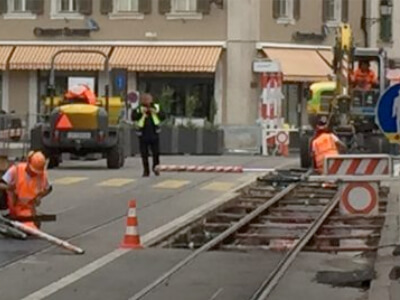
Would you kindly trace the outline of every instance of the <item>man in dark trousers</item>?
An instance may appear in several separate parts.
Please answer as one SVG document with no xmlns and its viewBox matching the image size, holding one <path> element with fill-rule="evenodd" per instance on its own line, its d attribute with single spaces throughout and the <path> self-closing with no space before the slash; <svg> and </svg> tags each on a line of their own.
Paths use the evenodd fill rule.
<svg viewBox="0 0 400 300">
<path fill-rule="evenodd" d="M 160 130 L 159 126 L 164 117 L 159 105 L 154 103 L 151 95 L 146 93 L 141 95 L 140 100 L 140 104 L 137 109 L 132 112 L 132 120 L 137 124 L 137 134 L 139 138 L 139 143 L 143 166 L 143 177 L 148 177 L 150 173 L 148 157 L 150 147 L 153 157 L 153 171 L 157 177 L 159 172 L 156 168 L 159 164 L 159 134 Z"/>
</svg>

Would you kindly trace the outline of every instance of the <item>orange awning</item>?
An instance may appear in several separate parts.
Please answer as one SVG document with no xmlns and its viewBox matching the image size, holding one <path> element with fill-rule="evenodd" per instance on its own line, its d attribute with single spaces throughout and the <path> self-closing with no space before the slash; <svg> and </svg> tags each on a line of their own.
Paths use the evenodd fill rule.
<svg viewBox="0 0 400 300">
<path fill-rule="evenodd" d="M 108 56 L 111 50 L 111 47 L 91 47 L 71 46 L 67 47 L 59 46 L 17 46 L 10 60 L 9 66 L 11 70 L 45 70 L 50 69 L 52 56 L 58 51 L 66 49 L 85 50 L 95 50 L 103 52 Z M 104 70 L 104 57 L 99 54 L 90 53 L 63 53 L 58 56 L 55 61 L 55 69 L 60 70 L 78 70 L 82 71 L 85 70 L 91 71 Z"/>
<path fill-rule="evenodd" d="M 278 60 L 281 64 L 282 69 L 285 81 L 304 82 L 313 82 L 330 80 L 329 79 L 332 73 L 332 71 L 328 64 L 325 62 L 317 52 L 317 50 L 311 49 L 281 48 L 263 48 L 264 53 L 271 59 Z"/>
<path fill-rule="evenodd" d="M 222 49 L 221 47 L 201 46 L 127 46 L 125 47 L 116 47 L 114 50 L 110 60 L 110 64 L 112 68 L 122 68 L 138 72 L 215 72 L 216 68 Z"/>
<path fill-rule="evenodd" d="M 0 46 L 0 70 L 6 70 L 7 67 L 7 63 L 10 56 L 12 52 L 13 48 L 12 46 Z"/>
</svg>

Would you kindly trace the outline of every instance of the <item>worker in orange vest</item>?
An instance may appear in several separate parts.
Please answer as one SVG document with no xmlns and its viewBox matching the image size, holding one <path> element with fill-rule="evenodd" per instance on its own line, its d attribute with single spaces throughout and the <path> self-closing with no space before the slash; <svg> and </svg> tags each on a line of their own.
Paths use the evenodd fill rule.
<svg viewBox="0 0 400 300">
<path fill-rule="evenodd" d="M 370 69 L 370 63 L 368 60 L 364 60 L 359 62 L 359 68 L 355 70 L 353 74 L 352 73 L 350 77 L 351 83 L 352 83 L 354 88 L 356 88 L 364 90 L 370 90 L 373 86 L 378 84 L 377 76 L 376 75 L 374 71 Z"/>
<path fill-rule="evenodd" d="M 322 117 L 317 124 L 316 133 L 311 143 L 311 150 L 313 158 L 314 163 L 314 167 L 319 174 L 322 174 L 323 172 L 325 158 L 329 156 L 335 156 L 339 154 L 339 150 L 341 151 L 345 151 L 347 147 L 336 135 L 331 132 L 328 126 L 328 121 L 326 117 Z"/>
<path fill-rule="evenodd" d="M 64 98 L 68 100 L 75 101 L 79 100 L 82 101 L 82 100 L 88 104 L 92 105 L 96 105 L 96 97 L 95 93 L 91 90 L 89 86 L 84 84 L 81 84 L 74 86 L 69 90 L 65 93 Z"/>
<path fill-rule="evenodd" d="M 40 152 L 33 152 L 33 151 L 28 154 L 27 162 L 21 162 L 11 166 L 4 175 L 0 183 L 0 190 L 7 191 L 7 201 L 9 213 L 9 217 L 16 219 L 20 217 L 31 217 L 36 215 L 36 207 L 40 205 L 42 198 L 46 196 L 51 192 L 52 188 L 48 180 L 47 173 L 45 169 L 46 163 L 46 157 Z M 34 222 L 24 222 L 24 224 L 33 228 L 37 228 Z"/>
</svg>

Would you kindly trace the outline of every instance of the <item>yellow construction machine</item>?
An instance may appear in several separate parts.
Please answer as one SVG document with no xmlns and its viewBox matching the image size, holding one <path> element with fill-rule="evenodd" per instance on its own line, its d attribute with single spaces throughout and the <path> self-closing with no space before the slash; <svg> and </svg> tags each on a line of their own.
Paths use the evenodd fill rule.
<svg viewBox="0 0 400 300">
<path fill-rule="evenodd" d="M 45 104 L 46 108 L 46 119 L 35 126 L 31 132 L 31 150 L 42 150 L 49 159 L 49 168 L 56 167 L 60 164 L 62 153 L 68 153 L 78 156 L 85 156 L 89 154 L 100 153 L 107 161 L 108 168 L 115 169 L 121 168 L 124 164 L 125 159 L 130 153 L 130 126 L 122 121 L 120 117 L 124 106 L 121 100 L 113 98 L 111 109 L 110 108 L 109 85 L 109 70 L 108 57 L 105 53 L 95 50 L 60 50 L 52 57 L 49 83 L 49 90 L 50 94 Z M 54 63 L 57 56 L 67 52 L 78 53 L 94 53 L 103 56 L 105 60 L 105 68 L 107 76 L 107 82 L 105 88 L 105 99 L 94 98 L 94 103 L 87 103 L 83 102 L 78 99 L 63 99 L 55 97 L 55 72 Z"/>
<path fill-rule="evenodd" d="M 330 127 L 348 147 L 350 153 L 380 153 L 389 152 L 390 146 L 388 141 L 380 131 L 375 121 L 375 110 L 379 99 L 388 85 L 385 74 L 387 60 L 385 51 L 381 49 L 355 47 L 351 27 L 347 24 L 343 24 L 337 29 L 336 42 L 333 51 L 333 60 L 332 64 L 335 80 L 331 81 L 314 83 L 310 88 L 307 110 L 309 117 L 309 122 L 312 129 L 301 132 L 300 141 L 301 164 L 303 168 L 309 168 L 312 164 L 310 146 L 310 142 L 314 133 L 316 123 L 319 118 L 324 115 L 328 117 Z M 369 89 L 356 88 L 351 81 L 351 75 L 362 61 L 370 63 L 372 70 L 377 74 L 377 83 Z"/>
</svg>

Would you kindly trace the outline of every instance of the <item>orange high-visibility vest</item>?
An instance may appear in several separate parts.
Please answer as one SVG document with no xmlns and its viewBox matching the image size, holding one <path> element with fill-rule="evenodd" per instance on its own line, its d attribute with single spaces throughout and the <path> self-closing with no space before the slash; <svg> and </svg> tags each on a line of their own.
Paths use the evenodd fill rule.
<svg viewBox="0 0 400 300">
<path fill-rule="evenodd" d="M 372 85 L 377 83 L 377 79 L 375 74 L 376 73 L 371 70 L 364 72 L 360 69 L 357 69 L 351 76 L 351 78 L 352 82 L 356 84 L 356 86 L 363 89 L 368 90 L 372 88 Z"/>
<path fill-rule="evenodd" d="M 29 217 L 34 215 L 35 203 L 34 204 L 35 199 L 39 193 L 43 192 L 46 187 L 46 181 L 47 175 L 44 173 L 35 177 L 29 177 L 26 173 L 27 163 L 20 163 L 12 167 L 15 171 L 15 192 L 17 196 L 17 201 L 14 205 L 11 195 L 8 195 L 8 204 L 10 212 L 10 217 Z M 36 225 L 32 222 L 23 222 L 28 226 L 36 228 Z"/>
<path fill-rule="evenodd" d="M 323 167 L 325 158 L 329 156 L 334 156 L 339 154 L 335 141 L 333 137 L 333 134 L 329 133 L 322 133 L 322 134 L 315 138 L 313 142 L 312 143 L 312 149 L 314 153 L 315 165 L 316 170 L 320 173 L 324 172 L 323 171 Z"/>
</svg>

